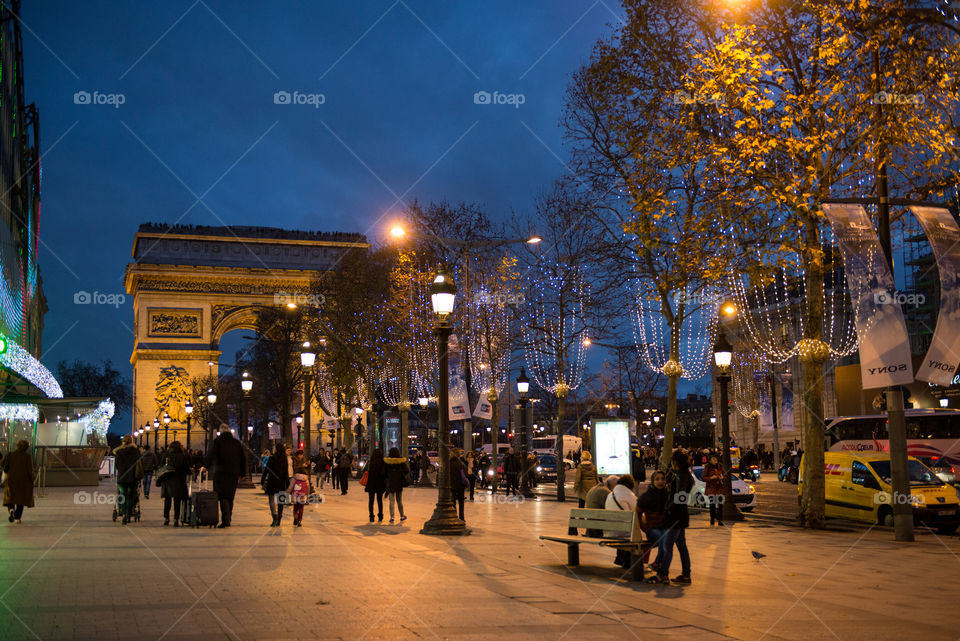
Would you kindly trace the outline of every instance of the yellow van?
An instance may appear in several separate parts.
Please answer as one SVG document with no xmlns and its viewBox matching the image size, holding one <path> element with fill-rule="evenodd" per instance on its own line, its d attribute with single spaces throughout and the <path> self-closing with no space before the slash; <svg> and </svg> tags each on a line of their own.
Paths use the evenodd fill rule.
<svg viewBox="0 0 960 641">
<path fill-rule="evenodd" d="M 889 454 L 884 452 L 829 452 L 824 453 L 825 465 L 825 513 L 827 517 L 842 518 L 884 525 L 893 525 L 891 475 Z M 910 488 L 910 496 L 902 498 L 913 506 L 914 522 L 937 529 L 941 534 L 952 534 L 960 525 L 960 490 L 941 481 L 936 474 L 914 457 L 908 457 Z M 801 495 L 803 486 L 802 463 L 798 487 Z"/>
</svg>

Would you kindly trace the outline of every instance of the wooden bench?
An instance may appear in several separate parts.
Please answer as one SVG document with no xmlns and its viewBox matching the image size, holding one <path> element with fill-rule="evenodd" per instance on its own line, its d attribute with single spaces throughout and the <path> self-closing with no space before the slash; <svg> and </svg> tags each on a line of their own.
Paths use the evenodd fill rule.
<svg viewBox="0 0 960 641">
<path fill-rule="evenodd" d="M 634 580 L 643 580 L 643 554 L 654 547 L 652 543 L 645 540 L 635 511 L 606 510 L 598 509 L 574 509 L 570 510 L 569 529 L 578 532 L 580 528 L 610 532 L 622 532 L 628 534 L 628 538 L 601 538 L 575 535 L 559 536 L 540 535 L 540 540 L 568 544 L 568 566 L 579 566 L 579 545 L 584 544 L 592 544 L 630 552 L 632 576 Z"/>
</svg>

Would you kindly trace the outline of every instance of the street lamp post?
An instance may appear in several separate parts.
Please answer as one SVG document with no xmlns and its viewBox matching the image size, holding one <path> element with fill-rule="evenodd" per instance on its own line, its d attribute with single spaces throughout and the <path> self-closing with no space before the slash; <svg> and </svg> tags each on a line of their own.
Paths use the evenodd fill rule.
<svg viewBox="0 0 960 641">
<path fill-rule="evenodd" d="M 724 499 L 722 507 L 723 520 L 736 521 L 743 520 L 743 515 L 733 501 L 730 449 L 728 385 L 731 379 L 730 370 L 732 358 L 732 347 L 727 339 L 724 330 L 720 327 L 717 341 L 714 347 L 714 357 L 718 372 L 717 379 L 720 394 L 719 403 L 721 430 L 722 456 L 722 463 L 725 471 L 724 486 Z"/>
<path fill-rule="evenodd" d="M 168 435 L 169 425 L 171 421 L 171 417 L 169 416 L 168 412 L 164 412 L 163 418 L 164 428 L 164 440 L 165 450 L 168 446 Z"/>
<path fill-rule="evenodd" d="M 194 407 L 193 406 L 189 399 L 185 402 L 184 410 L 187 416 L 186 423 L 187 436 L 186 437 L 186 448 L 189 453 L 191 442 L 191 420 Z"/>
<path fill-rule="evenodd" d="M 303 343 L 301 354 L 301 364 L 305 371 L 303 391 L 303 420 L 305 428 L 305 435 L 304 442 L 305 452 L 308 460 L 311 454 L 311 441 L 310 437 L 311 427 L 311 406 L 310 399 L 311 377 L 312 369 L 315 363 L 316 355 L 308 340 Z"/>
<path fill-rule="evenodd" d="M 241 387 L 243 394 L 241 405 L 242 414 L 238 436 L 243 444 L 245 440 L 244 463 L 244 475 L 238 485 L 239 487 L 250 488 L 254 487 L 251 474 L 250 447 L 250 427 L 244 430 L 243 426 L 248 424 L 248 399 L 253 386 L 253 382 L 248 372 L 244 371 L 241 377 Z M 245 430 L 246 436 L 243 435 Z"/>
<path fill-rule="evenodd" d="M 159 430 L 159 420 L 155 418 L 153 421 L 154 437 L 154 450 L 158 450 Z"/>
<path fill-rule="evenodd" d="M 526 498 L 536 498 L 530 486 L 530 470 L 527 459 L 532 445 L 532 423 L 527 420 L 527 410 L 529 402 L 528 396 L 529 390 L 529 379 L 525 372 L 523 368 L 517 379 L 517 389 L 519 397 L 521 420 L 520 428 L 523 435 L 521 450 L 521 457 L 522 461 L 521 468 L 521 494 Z"/>
<path fill-rule="evenodd" d="M 207 423 L 205 431 L 205 452 L 209 450 L 209 443 L 210 435 L 214 428 L 214 424 L 213 420 L 215 417 L 213 411 L 213 407 L 217 400 L 217 396 L 212 388 L 208 388 L 207 399 L 208 406 L 207 417 Z"/>
<path fill-rule="evenodd" d="M 435 334 L 437 338 L 438 358 L 438 424 L 440 467 L 438 477 L 438 499 L 433 515 L 424 525 L 419 533 L 430 535 L 456 535 L 469 534 L 470 531 L 459 517 L 453 502 L 450 484 L 450 464 L 449 460 L 450 440 L 450 431 L 448 411 L 449 401 L 449 378 L 447 374 L 449 365 L 449 337 L 452 331 L 449 321 L 455 302 L 456 289 L 450 278 L 441 271 L 435 278 L 431 286 L 431 300 L 436 319 Z"/>
</svg>

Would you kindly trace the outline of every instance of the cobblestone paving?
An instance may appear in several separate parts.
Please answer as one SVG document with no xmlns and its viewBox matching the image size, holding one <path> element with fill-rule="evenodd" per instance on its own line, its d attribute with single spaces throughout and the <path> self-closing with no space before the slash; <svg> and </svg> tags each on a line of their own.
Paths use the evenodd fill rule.
<svg viewBox="0 0 960 641">
<path fill-rule="evenodd" d="M 404 491 L 408 520 L 402 525 L 368 524 L 365 494 L 355 485 L 347 496 L 327 490 L 325 504 L 308 508 L 303 528 L 294 528 L 287 513 L 281 529 L 270 529 L 265 497 L 252 489 L 239 492 L 232 527 L 224 530 L 163 527 L 160 496 L 143 501 L 143 522 L 123 526 L 110 520 L 112 486 L 105 482 L 98 488 L 51 488 L 25 516 L 22 525 L 0 523 L 0 639 L 166 640 L 421 639 L 579 639 L 700 640 L 725 639 L 958 640 L 960 623 L 956 602 L 960 580 L 960 538 L 921 533 L 914 544 L 895 544 L 889 531 L 870 530 L 811 532 L 777 525 L 744 523 L 728 529 L 709 528 L 704 515 L 695 515 L 687 537 L 693 559 L 693 585 L 658 587 L 631 582 L 612 562 L 613 552 L 584 545 L 579 568 L 567 568 L 564 545 L 540 543 L 539 533 L 565 533 L 569 507 L 547 500 L 503 504 L 481 493 L 466 509 L 471 536 L 438 539 L 417 534 L 436 500 L 436 490 L 415 488 Z M 753 549 L 768 555 L 758 563 L 750 554 Z M 76 503 L 75 492 L 87 492 L 88 501 Z"/>
</svg>

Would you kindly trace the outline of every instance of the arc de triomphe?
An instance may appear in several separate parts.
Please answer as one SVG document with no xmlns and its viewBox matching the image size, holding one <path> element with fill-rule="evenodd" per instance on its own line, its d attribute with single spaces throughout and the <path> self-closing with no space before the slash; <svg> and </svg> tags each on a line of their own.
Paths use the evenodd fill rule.
<svg viewBox="0 0 960 641">
<path fill-rule="evenodd" d="M 261 227 L 206 227 L 175 225 L 143 224 L 135 235 L 132 251 L 133 262 L 127 265 L 124 282 L 126 291 L 133 299 L 135 340 L 131 361 L 133 368 L 133 430 L 162 416 L 165 410 L 172 416 L 170 441 L 178 431 L 181 439 L 185 436 L 184 382 L 211 372 L 207 362 L 213 362 L 212 374 L 217 375 L 221 336 L 233 329 L 255 329 L 257 308 L 284 304 L 292 298 L 309 295 L 311 282 L 323 271 L 334 269 L 343 253 L 351 248 L 369 248 L 363 234 L 327 232 L 292 231 Z M 199 430 L 192 430 L 193 443 L 201 443 Z M 167 395 L 162 405 L 156 401 L 160 389 Z"/>
</svg>

